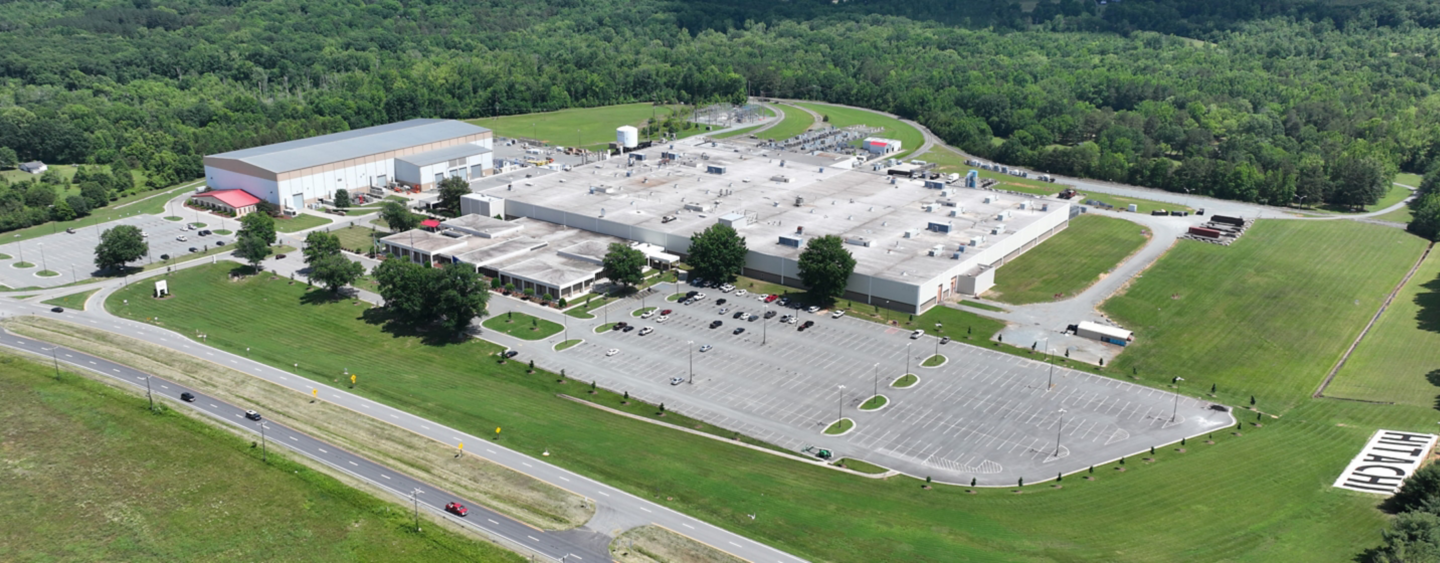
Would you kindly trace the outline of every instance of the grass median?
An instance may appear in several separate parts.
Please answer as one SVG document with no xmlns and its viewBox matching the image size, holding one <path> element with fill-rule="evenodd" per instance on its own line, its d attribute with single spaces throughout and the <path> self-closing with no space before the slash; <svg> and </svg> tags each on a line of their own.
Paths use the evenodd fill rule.
<svg viewBox="0 0 1440 563">
<path fill-rule="evenodd" d="M 499 366 L 492 357 L 500 348 L 481 341 L 434 345 L 388 324 L 379 314 L 345 302 L 303 302 L 304 288 L 260 277 L 229 283 L 223 265 L 196 267 L 171 276 L 172 299 L 153 301 L 144 287 L 131 286 L 106 302 L 113 312 L 136 319 L 159 314 L 167 327 L 185 334 L 210 333 L 210 344 L 239 352 L 252 345 L 255 359 L 286 368 L 302 358 L 299 374 L 331 383 L 346 368 L 365 367 L 355 392 L 474 434 L 505 426 L 507 446 L 536 455 L 548 449 L 551 462 L 812 560 L 893 560 L 897 544 L 907 546 L 903 557 L 912 561 L 993 560 L 1150 561 L 1165 560 L 1301 561 L 1347 559 L 1363 546 L 1376 545 L 1387 517 L 1376 509 L 1378 499 L 1327 486 L 1376 428 L 1427 430 L 1434 425 L 1432 410 L 1403 404 L 1388 407 L 1333 401 L 1305 401 L 1284 417 L 1235 435 L 1218 431 L 1209 445 L 1197 439 L 1186 454 L 1161 449 L 1150 464 L 1131 460 L 1123 474 L 1101 466 L 1096 481 L 1066 480 L 1064 489 L 1026 488 L 1026 494 L 939 486 L 927 491 L 913 478 L 867 479 L 616 416 L 556 395 L 583 393 L 583 373 L 561 385 L 551 373 L 528 375 L 521 361 Z M 1264 517 L 1216 517 L 1237 509 Z M 762 514 L 763 526 L 748 518 L 749 513 Z M 1052 475 L 1026 475 L 1030 483 Z"/>
<path fill-rule="evenodd" d="M 558 333 L 565 329 L 561 324 L 535 317 L 527 314 L 510 312 L 503 315 L 491 317 L 482 323 L 485 328 L 525 340 L 541 340 Z"/>
<path fill-rule="evenodd" d="M 89 297 L 100 289 L 97 288 L 44 301 L 45 304 L 63 307 L 69 309 L 84 310 L 85 304 Z"/>
<path fill-rule="evenodd" d="M 144 398 L 69 373 L 56 380 L 51 367 L 0 353 L 0 394 L 6 397 L 0 423 L 7 431 L 2 455 L 11 469 L 0 477 L 0 544 L 4 559 L 121 561 L 217 559 L 247 561 L 283 560 L 354 561 L 359 553 L 374 561 L 430 561 L 459 558 L 468 561 L 520 563 L 522 557 L 441 525 L 426 525 L 423 535 L 411 532 L 409 510 L 349 486 L 272 449 L 265 464 L 249 439 L 162 406 L 158 414 L 149 412 Z"/>
</svg>

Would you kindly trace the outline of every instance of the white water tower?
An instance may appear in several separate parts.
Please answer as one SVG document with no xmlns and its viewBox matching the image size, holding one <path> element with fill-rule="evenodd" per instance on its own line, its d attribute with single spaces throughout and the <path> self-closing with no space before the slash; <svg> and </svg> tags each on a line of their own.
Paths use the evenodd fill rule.
<svg viewBox="0 0 1440 563">
<path fill-rule="evenodd" d="M 638 131 L 635 127 L 626 125 L 616 129 L 616 139 L 617 145 L 626 149 L 632 149 L 638 147 Z"/>
</svg>

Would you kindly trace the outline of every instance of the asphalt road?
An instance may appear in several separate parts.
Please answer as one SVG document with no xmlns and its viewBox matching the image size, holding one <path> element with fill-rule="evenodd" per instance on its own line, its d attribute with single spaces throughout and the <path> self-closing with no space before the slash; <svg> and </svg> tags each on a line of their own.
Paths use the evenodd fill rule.
<svg viewBox="0 0 1440 563">
<path fill-rule="evenodd" d="M 148 377 L 151 392 L 156 400 L 170 402 L 172 407 L 188 407 L 260 437 L 264 423 L 264 441 L 273 446 L 277 445 L 323 463 L 393 493 L 405 500 L 410 500 L 412 491 L 418 491 L 419 506 L 459 524 L 501 537 L 556 560 L 566 558 L 577 561 L 610 561 L 609 554 L 573 542 L 561 534 L 543 531 L 517 521 L 449 492 L 272 421 L 251 421 L 244 417 L 245 408 L 226 403 L 198 391 L 107 360 L 62 347 L 46 346 L 43 342 L 11 334 L 0 328 L 0 345 L 41 355 L 53 355 L 54 360 L 77 368 L 86 369 L 144 389 Z M 460 502 L 470 510 L 464 518 L 453 516 L 443 509 L 448 502 Z M 179 398 L 186 391 L 195 395 L 195 401 L 186 403 Z"/>
<path fill-rule="evenodd" d="M 466 455 L 475 455 L 589 499 L 597 504 L 597 515 L 584 528 L 557 533 L 582 537 L 601 534 L 613 537 L 623 530 L 642 525 L 658 525 L 746 560 L 767 563 L 791 563 L 805 560 L 616 488 L 540 460 L 540 452 L 524 453 L 507 448 L 487 437 L 478 437 L 360 396 L 239 356 L 212 348 L 168 330 L 111 316 L 103 310 L 102 301 L 120 285 L 116 280 L 103 283 L 103 289 L 92 297 L 90 310 L 51 313 L 48 306 L 35 303 L 0 300 L 0 317 L 27 314 L 43 315 L 143 340 L 175 351 L 237 370 L 309 396 L 314 388 L 319 390 L 318 398 L 456 447 L 464 443 Z M 551 450 L 552 459 L 564 456 L 565 452 Z M 164 272 L 147 272 L 149 278 Z"/>
</svg>

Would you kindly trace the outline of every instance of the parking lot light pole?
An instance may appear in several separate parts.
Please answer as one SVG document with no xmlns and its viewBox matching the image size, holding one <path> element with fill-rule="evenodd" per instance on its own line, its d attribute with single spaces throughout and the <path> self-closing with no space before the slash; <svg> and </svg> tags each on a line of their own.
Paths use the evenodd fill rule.
<svg viewBox="0 0 1440 563">
<path fill-rule="evenodd" d="M 873 370 L 874 376 L 874 397 L 878 397 L 878 367 L 879 363 L 878 362 L 874 364 Z"/>
<path fill-rule="evenodd" d="M 1058 458 L 1060 453 L 1061 442 L 1060 444 L 1063 428 L 1064 419 L 1063 416 L 1067 411 L 1064 409 L 1059 409 L 1058 414 L 1060 415 L 1059 428 L 1057 431 L 1057 444 L 1054 456 Z"/>
<path fill-rule="evenodd" d="M 910 352 L 909 354 L 910 347 L 913 342 L 907 343 L 906 350 L 906 369 L 903 375 L 910 373 Z"/>
<path fill-rule="evenodd" d="M 693 341 L 688 341 L 689 357 L 689 384 L 693 384 L 693 354 L 694 350 Z"/>
<path fill-rule="evenodd" d="M 46 262 L 43 250 L 43 243 L 39 243 L 37 242 L 36 246 L 38 247 L 42 258 L 42 271 L 48 271 L 48 266 Z"/>
<path fill-rule="evenodd" d="M 764 314 L 762 314 L 762 346 L 766 344 L 768 340 L 768 303 L 764 307 Z"/>
<path fill-rule="evenodd" d="M 1177 387 L 1174 400 L 1174 406 L 1172 410 L 1172 416 L 1170 421 L 1173 423 L 1178 415 L 1178 399 L 1180 395 L 1178 389 L 1178 381 L 1184 381 L 1184 377 L 1175 377 L 1172 381 L 1172 383 L 1176 383 Z"/>
<path fill-rule="evenodd" d="M 843 419 L 843 391 L 847 388 L 843 385 L 839 385 L 837 393 L 838 393 L 837 410 L 837 423 Z"/>
</svg>

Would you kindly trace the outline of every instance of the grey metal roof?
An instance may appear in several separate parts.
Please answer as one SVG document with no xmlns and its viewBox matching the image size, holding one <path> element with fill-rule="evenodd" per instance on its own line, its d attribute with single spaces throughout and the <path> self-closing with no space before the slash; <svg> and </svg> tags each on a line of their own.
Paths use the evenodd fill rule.
<svg viewBox="0 0 1440 563">
<path fill-rule="evenodd" d="M 466 143 L 425 152 L 396 158 L 397 161 L 403 161 L 421 167 L 466 157 L 492 152 L 490 149 L 474 144 Z"/>
<path fill-rule="evenodd" d="M 388 124 L 211 155 L 215 158 L 238 160 L 277 174 L 416 146 L 485 132 L 489 129 L 458 121 L 437 119 L 413 119 L 406 121 Z"/>
</svg>

